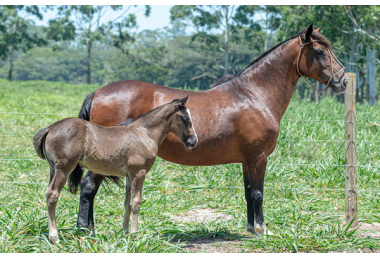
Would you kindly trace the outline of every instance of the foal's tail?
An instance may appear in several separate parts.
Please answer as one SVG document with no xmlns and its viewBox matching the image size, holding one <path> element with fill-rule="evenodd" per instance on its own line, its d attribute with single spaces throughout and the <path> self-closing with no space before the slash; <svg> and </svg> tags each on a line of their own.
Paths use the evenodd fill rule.
<svg viewBox="0 0 380 260">
<path fill-rule="evenodd" d="M 46 137 L 49 131 L 49 128 L 45 128 L 43 129 L 42 129 L 36 133 L 33 139 L 33 142 L 34 148 L 38 156 L 43 159 L 46 159 L 46 157 L 44 153 L 44 145 Z"/>
<path fill-rule="evenodd" d="M 47 136 L 49 132 L 49 128 L 44 128 L 37 132 L 33 139 L 33 142 L 34 148 L 38 156 L 43 159 L 48 160 L 49 164 L 52 166 L 53 164 L 46 156 L 44 149 L 46 136 Z M 83 172 L 83 169 L 78 165 L 77 165 L 73 172 L 70 175 L 69 180 L 69 184 L 68 188 L 70 192 L 74 194 L 77 192 L 79 183 L 80 183 Z"/>
</svg>

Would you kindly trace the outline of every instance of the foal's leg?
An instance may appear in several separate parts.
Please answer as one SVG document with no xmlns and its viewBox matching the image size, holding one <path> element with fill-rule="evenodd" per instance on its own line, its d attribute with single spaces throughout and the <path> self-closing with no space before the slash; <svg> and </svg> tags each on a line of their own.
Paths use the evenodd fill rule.
<svg viewBox="0 0 380 260">
<path fill-rule="evenodd" d="M 59 241 L 57 226 L 55 211 L 57 203 L 60 193 L 66 182 L 69 174 L 64 172 L 60 169 L 55 168 L 55 172 L 54 176 L 52 179 L 46 192 L 46 197 L 48 213 L 49 236 L 49 240 L 54 243 Z"/>
<path fill-rule="evenodd" d="M 131 233 L 137 232 L 138 230 L 138 214 L 140 209 L 141 203 L 141 197 L 143 185 L 143 183 L 145 179 L 146 174 L 146 170 L 145 169 L 137 172 L 137 174 L 132 178 L 131 185 L 131 200 L 132 218 Z"/>
<path fill-rule="evenodd" d="M 126 179 L 126 193 L 125 204 L 124 202 L 125 209 L 123 225 L 124 233 L 127 234 L 129 233 L 129 224 L 131 212 L 131 184 L 128 177 Z"/>
<path fill-rule="evenodd" d="M 81 183 L 81 189 L 79 207 L 77 222 L 77 227 L 82 227 L 87 229 L 92 230 L 92 234 L 95 235 L 94 223 L 93 212 L 94 199 L 100 185 L 103 180 L 104 180 L 105 176 L 100 174 L 93 173 L 92 171 L 88 171 L 88 172 L 83 179 Z"/>
<path fill-rule="evenodd" d="M 271 234 L 266 228 L 264 221 L 262 206 L 263 202 L 263 197 L 264 181 L 265 173 L 267 162 L 267 155 L 263 152 L 251 161 L 248 165 L 249 192 L 250 193 L 245 195 L 248 197 L 250 195 L 251 201 L 247 199 L 247 204 L 252 202 L 252 207 L 247 207 L 248 211 L 248 217 L 247 230 L 253 233 L 266 234 Z M 254 222 L 253 224 L 254 230 L 252 230 L 252 209 L 253 207 L 253 218 Z M 246 191 L 247 193 L 246 179 L 245 177 L 245 183 Z"/>
</svg>

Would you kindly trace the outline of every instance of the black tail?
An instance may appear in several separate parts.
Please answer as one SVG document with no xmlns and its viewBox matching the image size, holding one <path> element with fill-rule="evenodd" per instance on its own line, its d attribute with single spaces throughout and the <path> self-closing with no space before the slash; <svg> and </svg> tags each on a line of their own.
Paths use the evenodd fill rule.
<svg viewBox="0 0 380 260">
<path fill-rule="evenodd" d="M 82 177 L 83 173 L 83 169 L 77 164 L 75 169 L 73 171 L 69 176 L 68 185 L 68 189 L 70 193 L 75 194 L 77 193 L 79 184 L 80 184 Z"/>
<path fill-rule="evenodd" d="M 74 171 L 70 174 L 69 179 L 69 191 L 72 193 L 76 193 L 78 189 L 79 184 L 80 184 L 83 172 L 83 169 L 78 165 L 77 165 Z M 90 114 L 92 101 L 95 94 L 95 92 L 88 94 L 83 103 L 80 111 L 78 117 L 87 121 L 90 121 Z M 106 176 L 105 181 L 106 179 L 106 184 L 108 184 L 108 179 L 110 180 L 116 184 L 120 187 L 124 186 L 123 185 L 123 184 L 119 177 L 113 176 Z"/>
<path fill-rule="evenodd" d="M 75 194 L 78 190 L 78 187 L 81 181 L 83 173 L 83 169 L 78 165 L 76 165 L 76 167 L 73 172 L 69 175 L 68 184 L 68 189 L 71 193 Z M 94 96 L 94 91 L 93 93 L 88 94 L 83 103 L 80 111 L 78 117 L 87 121 L 91 120 L 90 119 L 90 113 L 92 100 Z"/>
<path fill-rule="evenodd" d="M 83 103 L 80 111 L 78 117 L 87 121 L 90 121 L 90 115 L 91 105 L 95 92 L 88 94 Z"/>
</svg>

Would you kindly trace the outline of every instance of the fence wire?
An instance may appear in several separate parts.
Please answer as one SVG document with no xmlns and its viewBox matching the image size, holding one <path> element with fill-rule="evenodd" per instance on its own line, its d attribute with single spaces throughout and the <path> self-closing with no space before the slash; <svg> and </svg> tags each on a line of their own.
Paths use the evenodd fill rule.
<svg viewBox="0 0 380 260">
<path fill-rule="evenodd" d="M 268 163 L 268 167 L 284 166 L 291 167 L 313 166 L 326 167 L 350 167 L 373 168 L 380 168 L 380 166 L 370 165 L 359 165 L 323 164 L 299 163 L 285 164 L 287 163 L 272 164 Z M 179 188 L 183 188 L 191 190 L 202 189 L 243 189 L 243 187 L 204 186 L 164 185 L 150 185 L 148 184 L 143 187 L 152 187 Z M 272 187 L 266 185 L 265 190 L 282 190 L 305 191 L 309 190 L 318 191 L 328 191 L 332 192 L 335 191 L 344 192 L 353 189 L 343 189 L 321 188 L 304 188 Z M 58 116 L 77 116 L 77 114 L 59 113 L 43 113 L 21 112 L 7 112 L 0 112 L 0 114 L 31 115 Z M 282 121 L 307 122 L 345 122 L 345 119 L 305 119 L 287 118 L 283 118 Z M 345 142 L 345 140 L 339 139 L 322 140 L 306 139 L 302 140 L 294 139 L 278 139 L 278 142 Z M 30 185 L 46 186 L 49 183 L 19 182 L 0 182 L 0 184 L 7 184 Z M 2 158 L 0 161 L 43 161 L 43 159 L 27 158 Z M 35 135 L 13 134 L 2 134 L 0 137 L 32 137 Z M 359 188 L 353 191 L 360 192 L 379 192 L 380 196 L 380 190 L 368 190 Z M 358 140 L 355 143 L 380 143 L 380 141 Z M 175 165 L 174 163 L 168 162 L 155 162 L 155 164 Z M 366 114 L 370 112 L 362 112 Z M 362 121 L 368 121 L 367 119 Z"/>
<path fill-rule="evenodd" d="M 167 188 L 165 189 L 172 188 L 184 188 L 190 190 L 195 190 L 200 189 L 204 190 L 221 189 L 242 189 L 245 187 L 235 186 L 210 186 L 202 185 L 198 186 L 180 185 L 159 185 L 145 184 L 144 187 Z M 348 191 L 352 191 L 352 189 L 348 189 L 326 188 L 317 188 L 307 187 L 297 188 L 281 187 L 277 187 L 265 186 L 264 190 L 288 190 L 301 191 L 299 190 L 306 191 L 310 190 L 313 191 L 338 191 L 343 192 Z M 4 182 L 0 182 L 0 184 L 8 184 L 29 185 L 44 186 L 48 186 L 49 182 L 38 182 L 40 183 L 32 182 L 12 182 L 2 181 Z M 380 190 L 376 190 L 370 189 L 371 190 L 363 189 L 357 189 L 353 191 L 360 192 L 379 192 L 379 196 L 380 194 Z"/>
</svg>

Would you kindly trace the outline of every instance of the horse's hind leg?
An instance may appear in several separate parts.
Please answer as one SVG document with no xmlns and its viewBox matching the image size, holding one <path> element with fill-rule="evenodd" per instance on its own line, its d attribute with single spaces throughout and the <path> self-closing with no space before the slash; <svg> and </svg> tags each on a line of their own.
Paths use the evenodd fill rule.
<svg viewBox="0 0 380 260">
<path fill-rule="evenodd" d="M 77 227 L 87 228 L 92 231 L 92 234 L 95 235 L 94 221 L 93 214 L 93 209 L 94 199 L 99 187 L 101 183 L 104 179 L 104 175 L 94 173 L 91 171 L 89 171 L 83 179 L 81 183 L 80 201 L 77 222 Z"/>
<path fill-rule="evenodd" d="M 129 232 L 129 224 L 131 212 L 132 211 L 131 206 L 131 184 L 128 177 L 126 179 L 126 196 L 124 205 L 125 207 L 124 219 L 123 223 L 123 227 L 125 234 L 128 234 Z"/>
<path fill-rule="evenodd" d="M 49 240 L 54 243 L 59 241 L 57 226 L 55 211 L 57 203 L 60 193 L 66 182 L 69 174 L 65 173 L 61 170 L 56 168 L 55 171 L 54 176 L 52 179 L 46 192 L 46 198 L 48 213 L 49 236 Z"/>
</svg>

